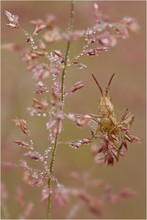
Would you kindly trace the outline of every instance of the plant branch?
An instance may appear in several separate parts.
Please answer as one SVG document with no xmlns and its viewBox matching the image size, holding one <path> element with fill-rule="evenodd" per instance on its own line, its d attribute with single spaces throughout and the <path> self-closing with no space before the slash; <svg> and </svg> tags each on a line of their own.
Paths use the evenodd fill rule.
<svg viewBox="0 0 147 220">
<path fill-rule="evenodd" d="M 64 93 L 65 82 L 65 78 L 67 66 L 68 57 L 70 48 L 71 40 L 70 42 L 70 38 L 67 43 L 66 52 L 65 54 L 64 65 L 61 78 L 61 97 L 60 97 L 62 104 L 61 111 L 63 111 L 64 105 L 64 97 L 65 91 Z M 50 165 L 50 176 L 48 180 L 48 187 L 50 190 L 51 186 L 51 183 L 53 171 L 55 158 L 57 147 L 58 142 L 59 130 L 60 119 L 58 119 L 57 124 L 57 131 L 53 148 L 51 160 Z M 75 2 L 71 1 L 70 16 L 69 18 L 68 29 L 69 32 L 73 30 L 73 26 L 74 14 L 74 3 Z M 47 219 L 49 219 L 51 216 L 51 199 L 52 195 L 50 192 L 48 199 L 47 215 Z"/>
</svg>

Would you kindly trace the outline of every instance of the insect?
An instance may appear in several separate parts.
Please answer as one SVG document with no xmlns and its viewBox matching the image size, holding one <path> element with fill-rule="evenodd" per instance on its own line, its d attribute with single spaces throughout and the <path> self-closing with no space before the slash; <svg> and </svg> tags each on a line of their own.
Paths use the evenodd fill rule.
<svg viewBox="0 0 147 220">
<path fill-rule="evenodd" d="M 94 75 L 92 73 L 92 76 L 98 87 L 100 91 L 101 95 L 98 108 L 98 115 L 88 114 L 90 117 L 88 124 L 92 134 L 92 136 L 91 140 L 94 138 L 100 138 L 101 140 L 100 145 L 97 149 L 93 151 L 94 155 L 97 159 L 95 159 L 99 162 L 107 163 L 109 165 L 113 165 L 115 158 L 118 162 L 120 156 L 124 155 L 124 151 L 128 148 L 127 143 L 127 141 L 131 142 L 135 141 L 140 143 L 142 141 L 137 137 L 129 134 L 129 131 L 133 121 L 134 121 L 134 115 L 130 112 L 128 112 L 128 108 L 125 112 L 122 117 L 120 121 L 117 121 L 114 110 L 114 106 L 111 100 L 111 98 L 109 94 L 110 86 L 113 78 L 115 74 L 113 73 L 104 92 L 103 91 L 100 85 Z"/>
<path fill-rule="evenodd" d="M 98 109 L 99 113 L 98 115 L 89 114 L 91 117 L 90 122 L 89 120 L 88 124 L 91 130 L 93 138 L 94 137 L 99 137 L 99 133 L 103 134 L 107 133 L 110 137 L 112 134 L 117 135 L 122 131 L 120 130 L 128 130 L 130 127 L 134 119 L 134 115 L 132 113 L 128 113 L 128 111 L 127 109 L 123 116 L 121 121 L 119 122 L 117 122 L 114 110 L 114 106 L 112 103 L 110 95 L 109 96 L 110 85 L 115 74 L 113 73 L 110 79 L 106 88 L 105 92 L 104 93 L 100 85 L 94 75 L 92 73 L 92 76 L 98 87 L 100 91 L 101 95 L 100 102 L 99 100 L 99 105 Z"/>
</svg>

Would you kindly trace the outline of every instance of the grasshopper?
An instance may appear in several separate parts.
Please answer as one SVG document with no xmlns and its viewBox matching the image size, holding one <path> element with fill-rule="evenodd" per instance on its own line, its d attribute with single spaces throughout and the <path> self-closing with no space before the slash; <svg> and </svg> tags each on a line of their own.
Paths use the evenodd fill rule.
<svg viewBox="0 0 147 220">
<path fill-rule="evenodd" d="M 100 132 L 103 136 L 103 134 L 107 134 L 111 140 L 111 135 L 116 136 L 120 134 L 122 130 L 129 130 L 130 127 L 134 119 L 134 115 L 132 113 L 128 113 L 128 111 L 127 109 L 123 116 L 121 121 L 119 122 L 117 122 L 114 110 L 114 105 L 112 104 L 110 94 L 109 96 L 110 85 L 115 74 L 113 73 L 110 79 L 106 88 L 105 92 L 104 93 L 100 85 L 94 75 L 92 73 L 92 76 L 98 87 L 100 91 L 101 95 L 101 97 L 99 103 L 98 111 L 99 111 L 98 115 L 89 114 L 91 118 L 88 123 L 89 126 L 92 134 L 92 137 L 96 137 L 94 138 L 100 137 L 99 134 Z"/>
</svg>

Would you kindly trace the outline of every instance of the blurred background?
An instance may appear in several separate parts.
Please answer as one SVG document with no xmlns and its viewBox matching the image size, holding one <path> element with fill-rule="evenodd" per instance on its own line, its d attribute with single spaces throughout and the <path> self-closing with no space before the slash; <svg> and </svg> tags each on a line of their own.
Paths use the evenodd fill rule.
<svg viewBox="0 0 147 220">
<path fill-rule="evenodd" d="M 141 28 L 137 34 L 131 33 L 130 38 L 119 42 L 117 46 L 113 48 L 108 52 L 101 53 L 99 57 L 84 57 L 80 60 L 89 67 L 79 70 L 75 67 L 69 68 L 65 83 L 69 86 L 76 82 L 82 80 L 86 86 L 66 99 L 66 107 L 65 111 L 85 114 L 88 113 L 98 114 L 98 104 L 100 95 L 96 86 L 90 74 L 95 74 L 103 89 L 105 88 L 108 81 L 114 71 L 116 74 L 111 87 L 111 94 L 118 121 L 127 107 L 135 116 L 135 121 L 132 127 L 131 133 L 143 139 L 142 144 L 129 144 L 129 149 L 124 158 L 111 167 L 97 165 L 93 178 L 103 179 L 113 186 L 114 192 L 117 192 L 126 186 L 132 187 L 138 194 L 133 198 L 125 199 L 114 205 L 107 204 L 104 209 L 102 218 L 125 219 L 145 219 L 145 152 L 145 83 L 146 79 L 145 64 L 145 30 L 146 26 L 145 21 L 145 1 L 104 1 L 99 3 L 100 8 L 103 13 L 109 15 L 113 21 L 119 21 L 125 16 L 131 16 L 136 18 L 139 23 Z M 12 121 L 15 117 L 27 119 L 31 121 L 31 129 L 37 149 L 41 146 L 47 144 L 47 132 L 45 129 L 45 120 L 41 118 L 28 118 L 26 108 L 31 105 L 33 96 L 34 82 L 30 74 L 27 72 L 25 63 L 20 61 L 19 54 L 12 51 L 2 50 L 2 158 L 2 162 L 18 163 L 23 156 L 24 151 L 17 147 L 12 141 L 16 139 L 23 139 L 23 137 Z M 3 11 L 7 10 L 20 17 L 20 23 L 28 32 L 33 33 L 34 27 L 30 24 L 30 20 L 39 19 L 44 19 L 46 15 L 50 13 L 56 15 L 56 24 L 66 31 L 70 6 L 70 2 L 46 1 L 2 1 L 2 44 L 9 43 L 18 43 L 26 46 L 25 37 L 21 31 L 12 29 L 5 25 L 8 21 Z M 46 209 L 46 205 L 40 202 L 41 189 L 36 187 L 30 187 L 23 181 L 21 169 L 17 168 L 10 168 L 2 166 L 2 181 L 6 186 L 8 193 L 8 206 L 10 218 L 16 218 L 22 211 L 18 206 L 16 209 L 15 196 L 17 187 L 21 187 L 25 194 L 26 201 L 31 201 L 35 204 L 35 208 L 33 212 L 33 218 L 45 218 Z M 74 186 L 74 182 L 70 175 L 72 171 L 83 173 L 92 169 L 94 161 L 89 147 L 84 146 L 77 150 L 71 148 L 67 146 L 62 146 L 58 148 L 55 165 L 55 172 L 60 182 L 68 186 Z M 76 2 L 75 8 L 76 8 L 74 28 L 80 30 L 92 25 L 94 21 L 92 14 L 92 9 L 93 3 L 89 1 L 83 2 Z M 65 140 L 70 140 L 79 139 L 90 136 L 88 127 L 78 128 L 71 122 L 66 122 L 61 138 Z M 53 218 L 66 218 L 75 200 L 63 208 L 53 206 Z M 73 218 L 97 218 L 83 206 Z M 71 46 L 71 57 L 79 53 L 83 41 L 80 40 L 75 42 Z M 54 48 L 65 51 L 65 41 L 56 44 Z M 95 190 L 94 195 L 99 196 L 99 190 Z M 82 184 L 79 180 L 79 187 L 82 188 Z M 32 164 L 35 168 L 35 163 Z"/>
</svg>

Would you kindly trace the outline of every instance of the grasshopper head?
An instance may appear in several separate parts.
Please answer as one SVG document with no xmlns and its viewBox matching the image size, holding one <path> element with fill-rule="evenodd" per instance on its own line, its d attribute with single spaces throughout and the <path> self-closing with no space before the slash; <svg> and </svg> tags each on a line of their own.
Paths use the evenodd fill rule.
<svg viewBox="0 0 147 220">
<path fill-rule="evenodd" d="M 106 116 L 110 114 L 114 111 L 114 107 L 111 101 L 111 99 L 109 95 L 105 96 L 107 95 L 105 95 L 100 98 L 99 107 L 99 112 L 102 116 Z"/>
<path fill-rule="evenodd" d="M 102 96 L 101 96 L 99 104 L 99 113 L 103 116 L 109 115 L 110 113 L 114 111 L 114 107 L 111 101 L 111 96 L 110 98 L 109 93 L 110 85 L 115 74 L 113 73 L 110 79 L 106 88 L 105 93 L 103 91 L 100 85 L 94 75 L 92 73 L 92 76 L 94 79 L 100 91 Z"/>
</svg>

